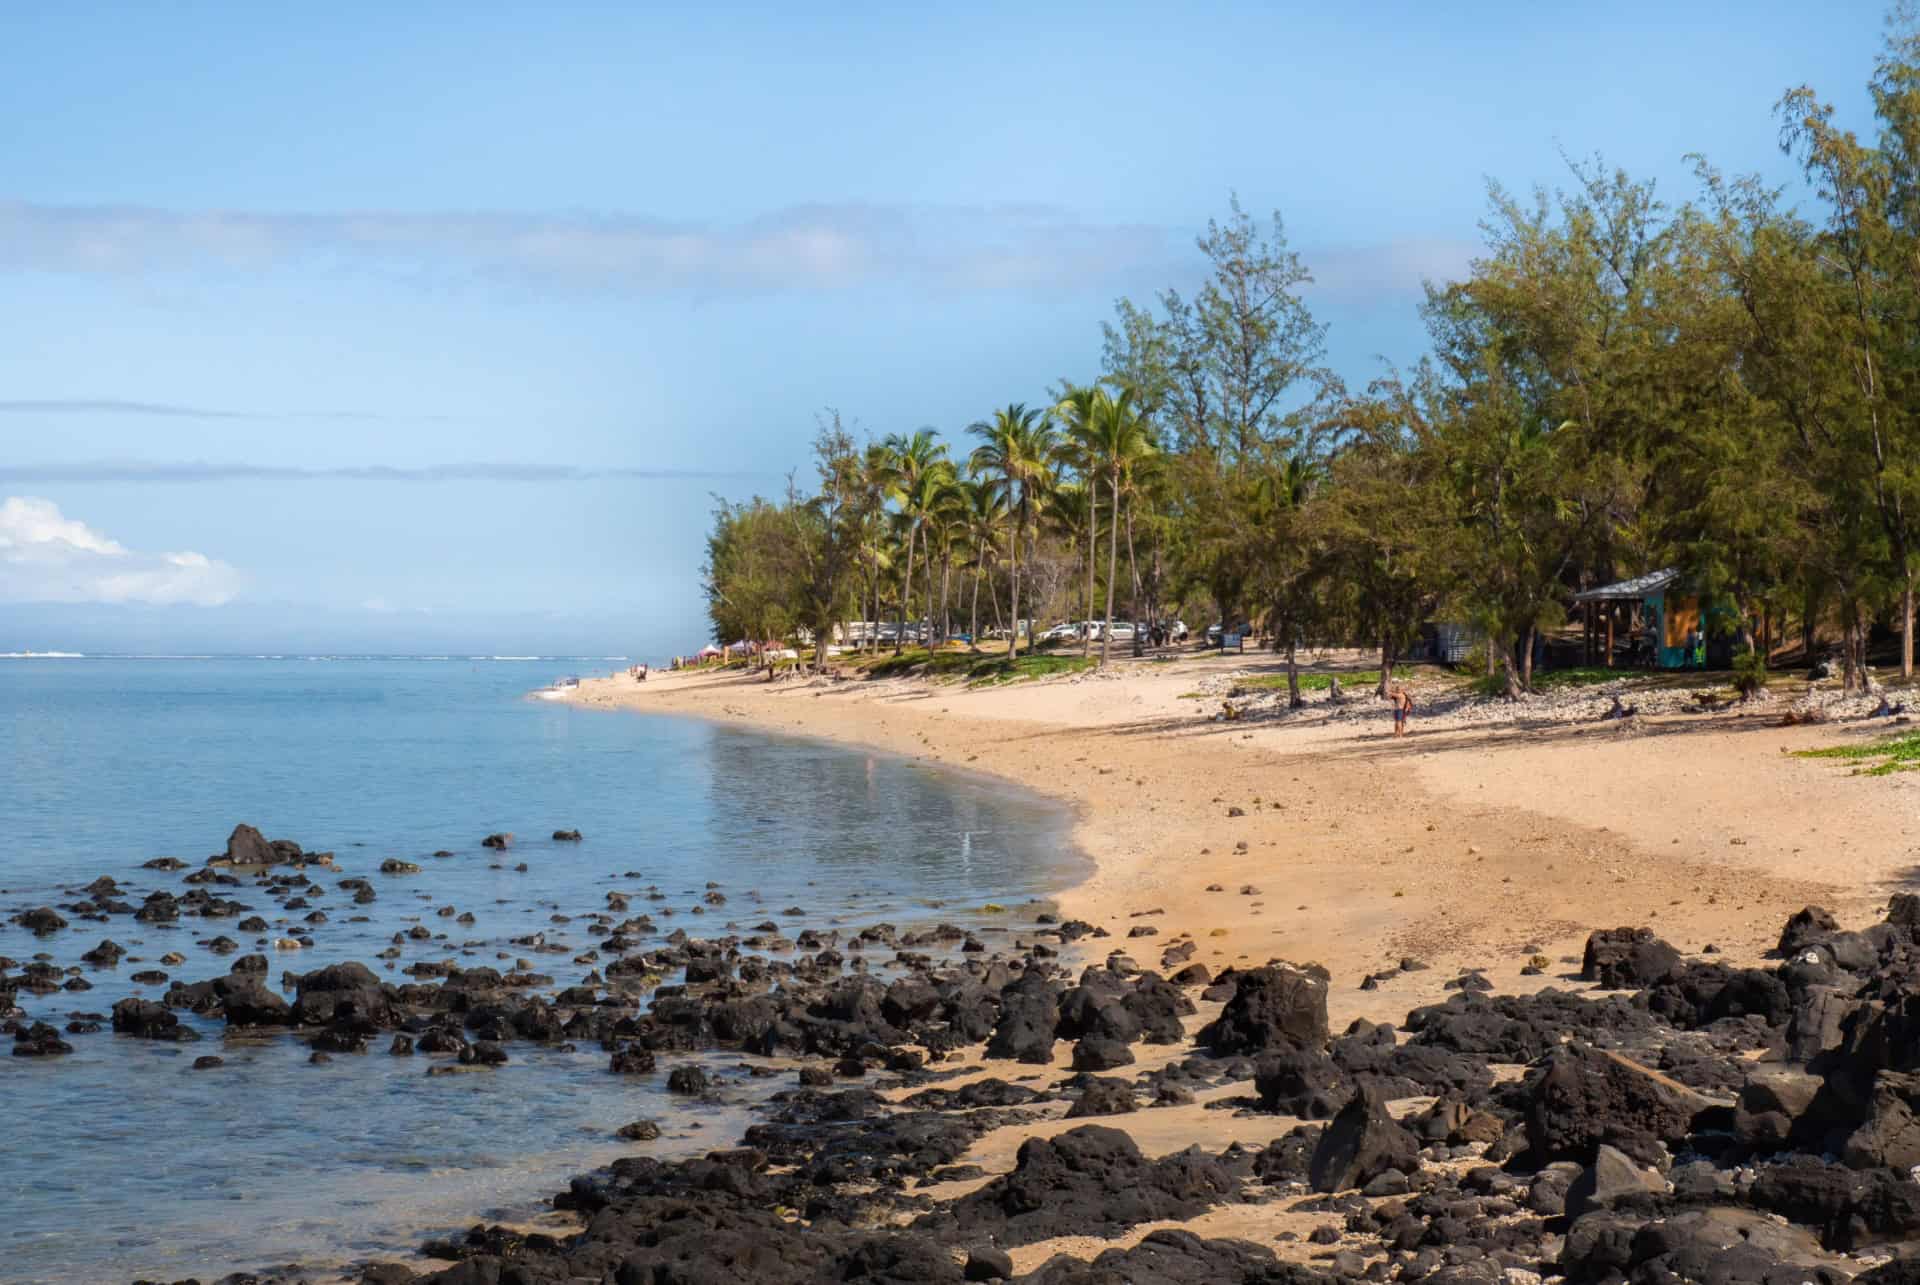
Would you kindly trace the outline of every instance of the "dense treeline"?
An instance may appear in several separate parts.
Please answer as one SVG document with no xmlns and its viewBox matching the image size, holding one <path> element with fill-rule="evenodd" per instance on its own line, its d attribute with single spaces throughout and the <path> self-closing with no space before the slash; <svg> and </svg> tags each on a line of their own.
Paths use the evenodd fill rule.
<svg viewBox="0 0 1920 1285">
<path fill-rule="evenodd" d="M 1304 639 L 1366 641 L 1390 661 L 1435 616 L 1482 630 L 1514 696 L 1529 687 L 1533 635 L 1562 624 L 1579 589 L 1669 564 L 1737 611 L 1728 620 L 1752 665 L 1791 620 L 1807 643 L 1822 624 L 1841 638 L 1849 688 L 1876 623 L 1899 632 L 1902 677 L 1912 676 L 1916 573 L 1920 568 L 1920 32 L 1893 28 L 1870 83 L 1878 130 L 1872 143 L 1841 127 L 1810 88 L 1789 91 L 1776 108 L 1782 147 L 1803 169 L 1817 204 L 1809 215 L 1755 177 L 1727 177 L 1696 156 L 1697 196 L 1675 208 L 1630 175 L 1574 161 L 1564 190 L 1490 194 L 1484 248 L 1465 281 L 1427 285 L 1422 311 L 1432 350 L 1416 366 L 1350 389 L 1324 365 L 1325 333 L 1301 297 L 1312 280 L 1275 217 L 1264 225 L 1237 204 L 1198 240 L 1211 271 L 1197 294 L 1117 304 L 1098 379 L 992 412 L 951 442 L 928 430 L 861 444 L 830 414 L 815 439 L 816 486 L 718 510 L 706 570 L 716 639 L 809 636 L 824 643 L 842 621 L 926 621 L 935 638 L 1000 629 L 1028 619 L 1260 620 L 1283 650 Z"/>
</svg>

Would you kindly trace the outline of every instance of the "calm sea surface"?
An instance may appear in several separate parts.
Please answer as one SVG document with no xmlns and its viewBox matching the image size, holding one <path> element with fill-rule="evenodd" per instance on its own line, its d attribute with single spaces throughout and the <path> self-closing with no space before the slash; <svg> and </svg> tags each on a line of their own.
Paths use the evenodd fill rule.
<svg viewBox="0 0 1920 1285">
<path fill-rule="evenodd" d="M 1082 873 L 1060 809 L 997 784 L 886 757 L 671 718 L 583 711 L 526 696 L 561 673 L 611 669 L 609 661 L 448 659 L 0 659 L 0 956 L 73 966 L 92 989 L 18 996 L 29 1017 L 61 1026 L 132 994 L 158 998 L 166 985 L 134 985 L 128 975 L 151 967 L 188 981 L 226 973 L 232 961 L 197 945 L 221 932 L 270 957 L 270 977 L 356 958 L 403 982 L 399 968 L 423 958 L 506 968 L 523 958 L 564 987 L 589 971 L 571 957 L 596 943 L 579 916 L 604 908 L 607 891 L 658 887 L 668 900 L 634 905 L 695 936 L 721 936 L 798 903 L 813 928 L 950 920 L 990 931 L 1001 921 L 978 907 L 1050 895 Z M 597 1045 L 569 1054 L 513 1043 L 511 1064 L 494 1072 L 428 1078 L 425 1057 L 347 1056 L 313 1067 L 306 1046 L 286 1037 L 227 1040 L 222 1025 L 189 1018 L 205 1038 L 178 1046 L 101 1033 L 69 1035 L 70 1057 L 0 1059 L 8 1137 L 0 1158 L 0 1280 L 122 1280 L 343 1261 L 400 1248 L 489 1214 L 522 1212 L 571 1174 L 635 1148 L 611 1139 L 617 1125 L 644 1116 L 667 1126 L 658 1153 L 723 1146 L 757 1089 L 729 1056 L 709 1058 L 730 1108 L 669 1104 L 658 1077 L 613 1077 Z M 337 870 L 308 869 L 322 884 L 357 875 L 375 882 L 379 899 L 363 907 L 330 886 L 311 950 L 275 951 L 273 940 L 305 925 L 251 886 L 214 888 L 269 920 L 267 934 L 240 933 L 233 918 L 148 926 L 122 915 L 37 938 L 5 920 L 23 909 L 74 902 L 79 886 L 111 874 L 134 906 L 157 887 L 183 894 L 182 876 L 140 868 L 163 854 L 200 866 L 239 821 L 336 855 Z M 84 966 L 78 957 L 107 937 L 130 952 L 116 969 Z M 418 923 L 437 937 L 407 942 L 390 975 L 375 954 Z M 505 855 L 480 848 L 481 837 L 502 830 L 519 836 Z M 696 914 L 708 881 L 720 883 L 729 903 Z M 419 862 L 420 875 L 380 875 L 386 857 Z M 557 828 L 581 829 L 582 844 L 549 842 Z M 192 1059 L 212 1052 L 227 1065 L 196 1073 Z M 434 912 L 447 905 L 477 917 L 466 926 Z M 543 933 L 558 954 L 511 942 Z"/>
</svg>

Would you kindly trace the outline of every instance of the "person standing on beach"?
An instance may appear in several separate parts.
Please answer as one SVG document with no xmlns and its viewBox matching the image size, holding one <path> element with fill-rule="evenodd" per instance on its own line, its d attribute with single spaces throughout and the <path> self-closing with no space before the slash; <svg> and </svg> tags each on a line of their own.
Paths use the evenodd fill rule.
<svg viewBox="0 0 1920 1285">
<path fill-rule="evenodd" d="M 1405 735 L 1413 703 L 1410 693 L 1404 685 L 1396 684 L 1389 690 L 1389 698 L 1393 708 L 1394 728 L 1393 735 L 1397 738 Z"/>
</svg>

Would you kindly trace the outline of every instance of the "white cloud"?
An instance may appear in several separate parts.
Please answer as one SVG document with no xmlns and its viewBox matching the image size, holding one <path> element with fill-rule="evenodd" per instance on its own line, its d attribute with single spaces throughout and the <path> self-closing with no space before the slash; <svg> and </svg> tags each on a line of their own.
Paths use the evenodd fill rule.
<svg viewBox="0 0 1920 1285">
<path fill-rule="evenodd" d="M 210 606 L 229 602 L 240 589 L 241 577 L 234 567 L 196 552 L 147 553 L 129 549 L 77 519 L 67 518 L 53 501 L 38 497 L 13 496 L 0 503 L 0 601 L 23 602 L 190 604 Z"/>
</svg>

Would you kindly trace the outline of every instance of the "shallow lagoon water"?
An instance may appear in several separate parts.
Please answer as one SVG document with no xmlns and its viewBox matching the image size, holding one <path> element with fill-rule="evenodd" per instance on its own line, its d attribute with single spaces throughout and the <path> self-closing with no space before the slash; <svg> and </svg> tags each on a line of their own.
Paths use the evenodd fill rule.
<svg viewBox="0 0 1920 1285">
<path fill-rule="evenodd" d="M 420 959 L 509 967 L 520 958 L 564 987 L 589 971 L 571 957 L 595 944 L 581 919 L 619 889 L 669 930 L 716 937 L 801 906 L 789 929 L 950 920 L 993 930 L 979 905 L 1049 895 L 1080 874 L 1062 808 L 984 780 L 894 758 L 686 720 L 581 710 L 524 695 L 585 661 L 108 659 L 0 660 L 0 915 L 75 899 L 69 890 L 109 873 L 134 905 L 156 887 L 182 893 L 181 875 L 140 869 L 147 858 L 171 854 L 199 867 L 239 820 L 336 856 L 336 870 L 312 869 L 329 922 L 307 926 L 250 886 L 213 888 L 269 920 L 268 934 L 241 934 L 232 918 L 147 926 L 122 915 L 41 938 L 0 922 L 0 954 L 22 962 L 43 951 L 64 966 L 106 937 L 130 950 L 117 969 L 81 969 L 92 990 L 19 997 L 29 1016 L 64 1026 L 72 1013 L 107 1014 L 116 998 L 165 992 L 128 979 L 172 950 L 188 959 L 166 973 L 189 981 L 226 972 L 232 961 L 196 944 L 221 932 L 270 957 L 270 979 L 351 958 L 372 964 L 397 933 L 424 923 L 437 939 L 405 942 L 396 970 Z M 0 1164 L 0 1279 L 28 1281 L 182 1276 L 412 1249 L 427 1232 L 463 1226 L 489 1211 L 523 1211 L 571 1174 L 634 1148 L 611 1139 L 616 1125 L 645 1116 L 667 1124 L 656 1153 L 707 1148 L 729 1140 L 745 1103 L 773 1087 L 730 1071 L 739 1058 L 713 1057 L 729 1107 L 691 1107 L 662 1093 L 663 1077 L 612 1077 L 597 1046 L 567 1053 L 516 1043 L 500 1071 L 428 1078 L 425 1058 L 349 1057 L 312 1067 L 305 1045 L 284 1037 L 228 1041 L 220 1024 L 195 1021 L 200 1042 L 161 1045 L 102 1032 L 69 1036 L 74 1055 L 47 1060 L 0 1057 L 0 1091 L 13 1127 Z M 374 882 L 379 899 L 360 907 L 331 885 L 354 875 Z M 272 939 L 308 927 L 314 948 L 278 953 Z M 419 875 L 379 875 L 387 856 L 420 863 Z M 486 833 L 518 835 L 505 855 L 479 847 Z M 720 883 L 726 905 L 701 905 L 708 881 Z M 434 914 L 443 905 L 474 914 L 471 926 Z M 192 1059 L 211 1052 L 227 1065 L 195 1073 Z M 551 842 L 557 828 L 581 829 L 582 844 Z"/>
</svg>

